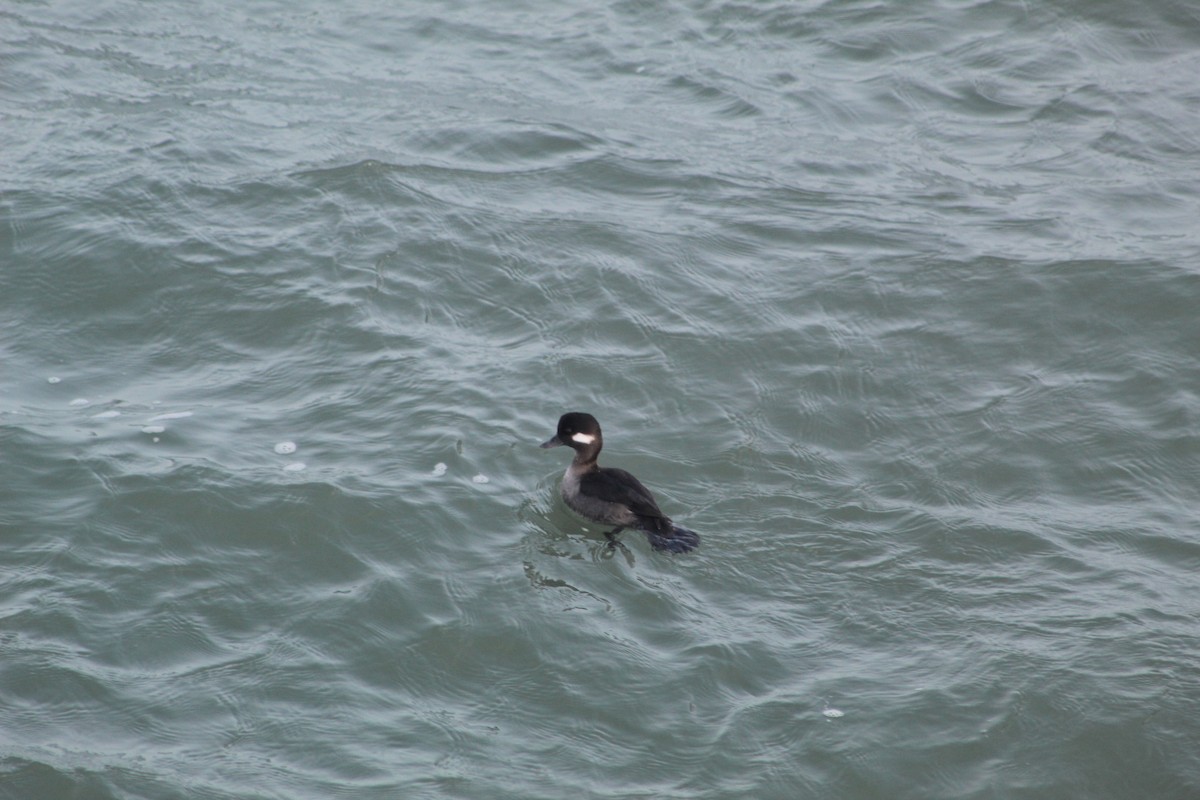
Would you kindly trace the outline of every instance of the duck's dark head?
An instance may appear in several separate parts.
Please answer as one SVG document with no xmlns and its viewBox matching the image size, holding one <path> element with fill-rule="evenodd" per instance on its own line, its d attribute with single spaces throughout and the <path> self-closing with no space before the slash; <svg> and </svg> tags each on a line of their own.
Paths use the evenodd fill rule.
<svg viewBox="0 0 1200 800">
<path fill-rule="evenodd" d="M 570 412 L 561 416 L 557 426 L 557 434 L 539 446 L 546 448 L 563 445 L 568 446 L 579 452 L 589 451 L 597 454 L 602 446 L 602 439 L 600 426 L 596 419 L 590 414 L 581 412 Z"/>
</svg>

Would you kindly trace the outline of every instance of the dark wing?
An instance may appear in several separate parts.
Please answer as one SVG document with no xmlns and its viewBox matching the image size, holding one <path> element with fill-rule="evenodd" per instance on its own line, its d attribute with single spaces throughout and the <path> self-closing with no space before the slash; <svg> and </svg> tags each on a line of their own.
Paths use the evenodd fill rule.
<svg viewBox="0 0 1200 800">
<path fill-rule="evenodd" d="M 581 478 L 580 487 L 582 492 L 606 501 L 625 504 L 651 530 L 670 529 L 670 521 L 661 511 L 649 490 L 627 471 L 615 468 L 602 468 L 584 474 Z"/>
</svg>

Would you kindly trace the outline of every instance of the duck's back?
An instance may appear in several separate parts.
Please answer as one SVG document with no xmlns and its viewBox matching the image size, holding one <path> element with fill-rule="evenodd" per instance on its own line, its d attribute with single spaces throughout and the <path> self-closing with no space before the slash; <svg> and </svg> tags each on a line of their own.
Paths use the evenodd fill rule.
<svg viewBox="0 0 1200 800">
<path fill-rule="evenodd" d="M 649 531 L 670 531 L 671 520 L 663 515 L 650 491 L 629 472 L 616 468 L 595 468 L 578 476 L 577 490 L 568 494 L 566 481 L 564 481 L 564 497 L 571 508 L 588 518 L 614 525 L 638 528 Z"/>
</svg>

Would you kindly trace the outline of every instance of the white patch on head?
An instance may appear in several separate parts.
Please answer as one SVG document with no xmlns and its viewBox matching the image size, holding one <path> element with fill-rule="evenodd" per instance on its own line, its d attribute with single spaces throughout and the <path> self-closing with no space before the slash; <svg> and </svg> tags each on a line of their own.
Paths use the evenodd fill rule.
<svg viewBox="0 0 1200 800">
<path fill-rule="evenodd" d="M 583 444 L 592 444 L 595 440 L 595 436 L 580 432 L 573 434 L 570 438 L 574 441 Z"/>
</svg>

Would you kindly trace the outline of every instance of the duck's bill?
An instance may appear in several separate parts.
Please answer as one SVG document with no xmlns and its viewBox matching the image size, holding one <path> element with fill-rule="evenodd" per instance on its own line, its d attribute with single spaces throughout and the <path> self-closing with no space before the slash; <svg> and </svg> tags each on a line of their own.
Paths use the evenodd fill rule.
<svg viewBox="0 0 1200 800">
<path fill-rule="evenodd" d="M 549 448 L 558 446 L 562 446 L 564 444 L 559 437 L 556 435 L 539 445 L 542 448 Z"/>
</svg>

